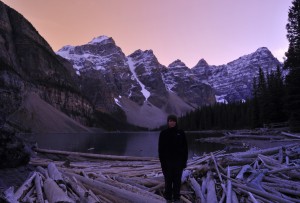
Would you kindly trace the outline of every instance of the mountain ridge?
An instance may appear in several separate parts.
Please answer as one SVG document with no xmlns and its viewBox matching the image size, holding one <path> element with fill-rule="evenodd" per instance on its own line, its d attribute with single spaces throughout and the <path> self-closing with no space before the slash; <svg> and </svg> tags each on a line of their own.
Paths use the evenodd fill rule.
<svg viewBox="0 0 300 203">
<path fill-rule="evenodd" d="M 113 67 L 118 67 L 120 74 L 128 76 L 132 80 L 127 80 L 123 86 L 128 88 L 127 95 L 123 88 L 119 92 L 110 90 L 114 98 L 125 97 L 142 106 L 146 101 L 162 110 L 162 115 L 166 115 L 172 113 L 180 115 L 204 105 L 210 105 L 216 102 L 223 102 L 225 103 L 239 101 L 243 101 L 251 97 L 253 77 L 257 77 L 260 66 L 265 73 L 273 70 L 282 65 L 272 54 L 266 47 L 262 47 L 251 53 L 240 57 L 226 64 L 217 66 L 208 64 L 202 57 L 192 69 L 188 67 L 179 59 L 175 60 L 167 66 L 161 64 L 151 49 L 143 51 L 139 49 L 126 56 L 111 37 L 104 36 L 100 36 L 93 39 L 98 43 L 89 43 L 87 44 L 95 46 L 85 52 L 76 52 L 65 51 L 68 47 L 63 47 L 56 53 L 61 56 L 69 60 L 80 75 L 84 72 L 89 71 L 93 69 L 99 71 L 103 75 L 108 75 L 107 71 Z M 166 104 L 170 102 L 169 93 L 175 94 L 182 100 L 178 103 L 184 104 L 185 108 L 181 111 L 175 108 L 176 104 L 171 107 Z M 86 54 L 98 49 L 103 50 L 107 43 L 111 45 L 108 53 L 102 52 L 90 57 Z M 122 59 L 122 63 L 118 62 L 112 56 L 118 54 Z M 72 48 L 73 50 L 80 49 L 87 45 L 79 45 Z M 96 68 L 101 64 L 102 69 Z M 130 72 L 123 72 L 129 68 Z M 119 102 L 117 106 L 121 107 Z"/>
<path fill-rule="evenodd" d="M 116 45 L 113 39 L 106 36 L 101 36 L 93 39 L 98 43 L 88 43 L 89 48 L 86 50 L 87 44 L 73 47 L 67 46 L 59 50 L 57 54 L 69 60 L 77 71 L 78 75 L 83 78 L 90 78 L 89 73 L 96 72 L 99 74 L 99 78 L 94 78 L 96 84 L 102 84 L 99 91 L 105 92 L 104 87 L 110 94 L 110 98 L 107 97 L 104 102 L 102 97 L 95 101 L 97 109 L 105 109 L 112 114 L 119 106 L 129 117 L 131 112 L 122 108 L 126 104 L 120 105 L 126 100 L 120 99 L 125 97 L 136 103 L 142 108 L 145 102 L 158 108 L 162 112 L 157 114 L 157 118 L 163 115 L 165 121 L 167 114 L 173 114 L 182 115 L 201 105 L 209 105 L 215 103 L 215 97 L 213 91 L 209 85 L 196 81 L 194 77 L 190 74 L 185 74 L 188 69 L 181 61 L 176 61 L 167 67 L 159 63 L 158 59 L 154 54 L 152 50 L 145 50 L 147 51 L 138 50 L 127 56 L 122 52 L 121 48 Z M 137 115 L 140 110 L 134 111 L 139 120 L 144 127 L 154 127 L 151 123 L 146 126 L 142 118 L 148 115 Z M 85 82 L 80 85 L 87 89 L 91 88 Z M 179 96 L 173 101 L 169 101 L 173 94 Z M 111 107 L 105 107 L 102 105 L 110 103 Z M 119 88 L 113 88 L 119 83 Z M 87 93 L 86 97 L 93 97 Z M 114 104 L 110 101 L 119 101 Z M 116 54 L 119 58 L 115 58 Z M 100 66 L 104 68 L 96 68 Z"/>
</svg>

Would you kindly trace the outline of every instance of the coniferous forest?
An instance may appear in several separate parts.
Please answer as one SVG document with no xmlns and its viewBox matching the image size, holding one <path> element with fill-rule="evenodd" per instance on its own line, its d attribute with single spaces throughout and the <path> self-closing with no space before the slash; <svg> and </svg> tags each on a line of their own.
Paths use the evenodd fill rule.
<svg viewBox="0 0 300 203">
<path fill-rule="evenodd" d="M 185 115 L 186 116 L 180 118 L 180 126 L 188 130 L 197 130 L 220 129 L 234 129 L 251 128 L 262 127 L 266 124 L 285 122 L 288 118 L 285 109 L 285 103 L 284 101 L 286 92 L 285 89 L 284 80 L 282 74 L 282 70 L 278 67 L 276 71 L 273 71 L 265 75 L 261 69 L 259 69 L 259 76 L 253 80 L 253 98 L 244 102 L 238 102 L 226 104 L 222 103 L 217 103 L 214 105 L 202 107 Z"/>
<path fill-rule="evenodd" d="M 289 46 L 284 63 L 284 69 L 288 70 L 288 74 L 284 77 L 281 68 L 277 66 L 277 70 L 264 74 L 260 68 L 259 71 L 259 75 L 253 79 L 253 97 L 245 102 L 238 102 L 226 104 L 220 103 L 210 106 L 205 106 L 197 109 L 187 114 L 179 119 L 180 126 L 186 130 L 199 130 L 222 129 L 237 129 L 262 127 L 266 124 L 288 122 L 291 132 L 300 132 L 300 0 L 294 0 L 288 14 L 288 22 L 286 26 L 287 34 L 287 38 L 289 42 Z"/>
</svg>

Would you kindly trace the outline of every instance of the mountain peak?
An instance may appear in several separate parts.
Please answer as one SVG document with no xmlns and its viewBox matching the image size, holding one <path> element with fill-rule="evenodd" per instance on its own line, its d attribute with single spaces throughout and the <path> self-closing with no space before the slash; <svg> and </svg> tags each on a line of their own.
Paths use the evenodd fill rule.
<svg viewBox="0 0 300 203">
<path fill-rule="evenodd" d="M 270 52 L 270 50 L 266 47 L 261 47 L 257 49 L 256 52 Z"/>
<path fill-rule="evenodd" d="M 178 59 L 176 60 L 170 64 L 169 65 L 168 67 L 171 68 L 189 68 L 185 65 L 186 64 L 182 62 L 182 61 Z"/>
<path fill-rule="evenodd" d="M 206 62 L 207 61 L 202 58 L 200 61 L 199 59 L 199 61 L 194 68 L 204 67 L 208 67 L 210 65 Z"/>
<path fill-rule="evenodd" d="M 113 39 L 110 37 L 108 37 L 104 35 L 100 36 L 93 38 L 94 39 L 87 44 L 96 44 L 103 43 L 103 41 L 109 40 L 113 42 Z"/>
<path fill-rule="evenodd" d="M 128 56 L 134 58 L 134 57 L 142 55 L 154 56 L 153 52 L 150 48 L 150 50 L 146 50 L 144 51 L 140 49 L 139 49 L 135 51 L 131 54 Z"/>
</svg>

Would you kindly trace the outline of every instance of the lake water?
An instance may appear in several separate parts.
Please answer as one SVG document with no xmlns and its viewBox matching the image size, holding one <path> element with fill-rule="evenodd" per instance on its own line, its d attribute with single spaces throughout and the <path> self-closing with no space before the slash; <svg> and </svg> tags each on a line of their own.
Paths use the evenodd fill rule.
<svg viewBox="0 0 300 203">
<path fill-rule="evenodd" d="M 38 147 L 41 148 L 58 150 L 82 152 L 116 155 L 117 155 L 148 157 L 158 157 L 158 142 L 159 132 L 110 132 L 108 133 L 53 133 L 35 134 L 31 134 L 33 140 L 36 140 Z M 196 155 L 203 155 L 201 154 L 224 149 L 226 145 L 211 143 L 201 143 L 194 140 L 205 137 L 220 136 L 222 134 L 215 134 L 199 132 L 186 132 L 187 142 L 188 140 L 189 157 Z"/>
</svg>

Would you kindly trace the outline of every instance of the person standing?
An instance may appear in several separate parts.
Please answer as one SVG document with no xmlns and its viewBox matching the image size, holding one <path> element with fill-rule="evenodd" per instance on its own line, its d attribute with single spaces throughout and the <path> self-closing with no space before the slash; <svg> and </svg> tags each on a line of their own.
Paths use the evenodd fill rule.
<svg viewBox="0 0 300 203">
<path fill-rule="evenodd" d="M 188 157 L 188 149 L 186 137 L 184 131 L 178 128 L 177 121 L 177 117 L 174 115 L 169 115 L 167 119 L 167 123 L 168 127 L 167 129 L 161 131 L 159 137 L 158 150 L 159 158 L 165 182 L 165 198 L 168 202 L 175 201 L 175 202 L 180 200 L 180 196 L 181 178 L 183 170 L 186 166 Z"/>
</svg>

